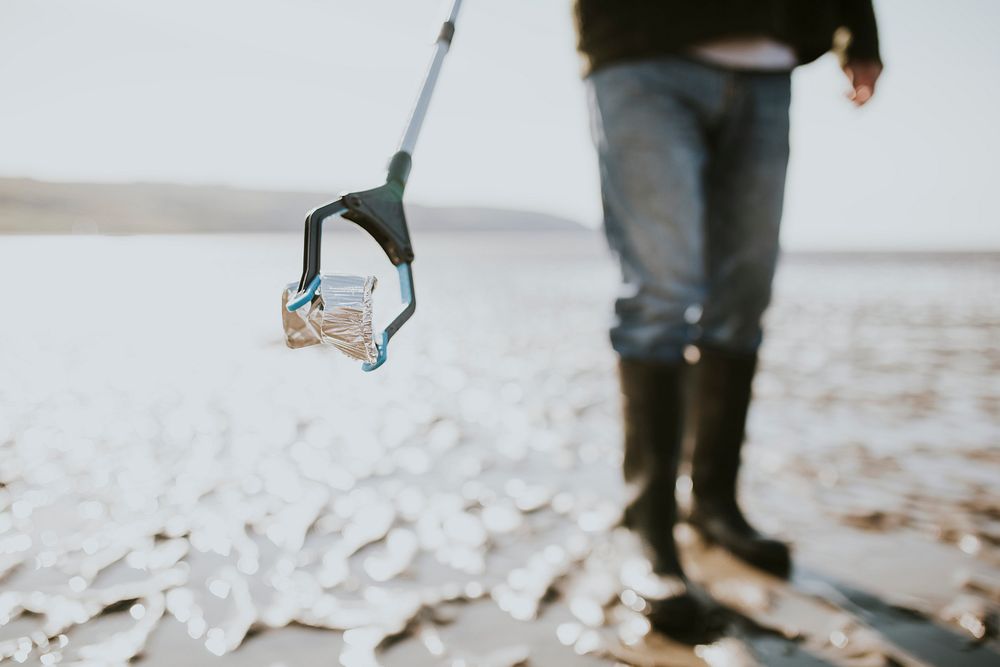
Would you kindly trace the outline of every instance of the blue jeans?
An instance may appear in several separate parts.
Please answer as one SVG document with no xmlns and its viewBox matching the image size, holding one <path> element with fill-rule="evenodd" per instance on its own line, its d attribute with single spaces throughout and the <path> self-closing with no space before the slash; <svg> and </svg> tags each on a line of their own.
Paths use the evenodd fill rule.
<svg viewBox="0 0 1000 667">
<path fill-rule="evenodd" d="M 624 358 L 677 362 L 690 343 L 711 345 L 735 352 L 755 352 L 761 341 L 761 319 L 769 302 L 779 243 L 779 229 L 789 148 L 790 75 L 786 73 L 737 72 L 678 57 L 664 57 L 603 67 L 587 78 L 595 139 L 599 156 L 606 236 L 621 265 L 623 283 L 611 332 L 612 347 Z"/>
</svg>

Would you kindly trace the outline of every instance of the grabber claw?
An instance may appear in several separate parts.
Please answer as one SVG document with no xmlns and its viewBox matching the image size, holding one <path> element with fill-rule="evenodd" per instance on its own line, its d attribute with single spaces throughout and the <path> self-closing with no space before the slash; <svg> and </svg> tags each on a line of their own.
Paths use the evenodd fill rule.
<svg viewBox="0 0 1000 667">
<path fill-rule="evenodd" d="M 402 198 L 411 161 L 408 154 L 399 152 L 391 160 L 386 184 L 373 189 L 347 194 L 337 200 L 314 209 L 306 217 L 302 274 L 295 292 L 287 294 L 285 309 L 292 314 L 308 304 L 328 312 L 318 319 L 316 342 L 330 342 L 351 355 L 363 360 L 363 370 L 371 372 L 385 363 L 389 341 L 414 312 L 416 307 L 411 264 L 414 258 Z M 364 292 L 362 302 L 349 310 L 353 313 L 363 312 L 361 316 L 352 321 L 342 318 L 338 321 L 329 312 L 339 307 L 343 310 L 343 304 L 338 303 L 335 292 L 323 290 L 324 278 L 331 280 L 344 276 L 325 276 L 321 272 L 322 224 L 332 217 L 342 217 L 356 223 L 377 241 L 398 271 L 403 309 L 381 333 L 377 341 L 372 338 L 370 315 L 370 290 Z M 337 345 L 337 337 L 362 338 L 360 345 L 353 348 Z M 350 349 L 377 350 L 375 355 L 353 355 Z"/>
<path fill-rule="evenodd" d="M 351 193 L 311 211 L 306 217 L 303 271 L 299 282 L 288 287 L 284 294 L 283 318 L 287 344 L 294 348 L 327 343 L 364 362 L 363 370 L 371 372 L 385 363 L 389 341 L 414 312 L 416 306 L 411 265 L 414 256 L 402 202 L 415 148 L 444 59 L 450 48 L 455 32 L 455 23 L 463 0 L 451 0 L 451 8 L 434 45 L 434 53 L 396 154 L 391 159 L 385 184 L 370 190 Z M 403 309 L 376 339 L 371 322 L 371 292 L 375 284 L 374 278 L 321 274 L 320 269 L 322 226 L 325 220 L 332 217 L 343 217 L 359 225 L 375 239 L 398 270 Z"/>
</svg>

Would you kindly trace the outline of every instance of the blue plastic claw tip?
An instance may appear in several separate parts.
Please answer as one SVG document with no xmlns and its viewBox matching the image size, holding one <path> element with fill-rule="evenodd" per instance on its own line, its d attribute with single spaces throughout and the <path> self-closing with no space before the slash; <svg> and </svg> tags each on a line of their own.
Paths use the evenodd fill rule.
<svg viewBox="0 0 1000 667">
<path fill-rule="evenodd" d="M 387 332 L 383 331 L 381 343 L 377 345 L 378 353 L 377 359 L 374 363 L 364 362 L 361 369 L 366 372 L 370 372 L 376 370 L 386 362 L 387 358 L 387 352 L 389 337 Z"/>
<path fill-rule="evenodd" d="M 321 278 L 318 274 L 309 284 L 306 288 L 297 294 L 290 300 L 286 303 L 286 308 L 289 312 L 293 312 L 310 302 L 321 284 Z"/>
</svg>

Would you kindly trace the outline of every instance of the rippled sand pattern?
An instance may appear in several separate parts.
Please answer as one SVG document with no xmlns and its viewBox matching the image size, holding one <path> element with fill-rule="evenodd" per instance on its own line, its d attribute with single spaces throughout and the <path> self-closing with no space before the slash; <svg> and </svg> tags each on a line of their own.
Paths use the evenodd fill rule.
<svg viewBox="0 0 1000 667">
<path fill-rule="evenodd" d="M 788 584 L 756 574 L 681 530 L 690 572 L 736 615 L 730 638 L 691 650 L 649 634 L 641 612 L 642 562 L 631 538 L 614 529 L 622 500 L 616 384 L 604 330 L 616 274 L 597 237 L 511 235 L 421 238 L 415 270 L 419 314 L 394 341 L 387 367 L 371 375 L 329 349 L 286 350 L 278 311 L 281 287 L 297 275 L 300 250 L 295 237 L 5 238 L 0 249 L 0 288 L 5 315 L 0 341 L 0 659 L 29 664 L 151 665 L 450 665 L 454 666 L 575 665 L 934 664 L 951 649 L 949 664 L 992 664 L 1000 592 L 1000 259 L 790 258 L 781 270 L 750 430 L 744 493 L 754 519 L 796 541 L 798 573 Z M 355 238 L 333 238 L 326 262 L 363 274 L 379 256 Z M 377 316 L 390 316 L 395 280 L 388 272 L 381 277 Z"/>
</svg>

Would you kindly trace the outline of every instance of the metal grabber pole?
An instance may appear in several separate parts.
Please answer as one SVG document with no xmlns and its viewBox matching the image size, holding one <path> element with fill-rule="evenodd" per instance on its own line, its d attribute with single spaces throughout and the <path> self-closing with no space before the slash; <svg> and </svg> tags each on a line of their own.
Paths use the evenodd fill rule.
<svg viewBox="0 0 1000 667">
<path fill-rule="evenodd" d="M 398 148 L 398 152 L 402 152 L 412 156 L 432 97 L 443 62 L 449 50 L 455 31 L 455 23 L 463 0 L 454 0 L 448 18 L 443 24 L 436 43 L 433 57 L 427 71 L 424 81 Z"/>
<path fill-rule="evenodd" d="M 314 299 L 320 284 L 320 261 L 323 220 L 339 215 L 361 226 L 379 243 L 398 271 L 403 309 L 384 330 L 377 345 L 378 355 L 377 360 L 364 363 L 363 370 L 371 371 L 385 363 L 389 340 L 415 312 L 416 304 L 411 265 L 414 255 L 402 203 L 402 199 L 411 169 L 414 150 L 445 58 L 451 45 L 462 0 L 453 0 L 448 16 L 441 28 L 434 47 L 434 53 L 397 150 L 390 161 L 385 185 L 369 190 L 351 193 L 311 211 L 306 217 L 303 272 L 298 285 L 298 292 L 285 304 L 288 311 L 295 311 Z"/>
</svg>

